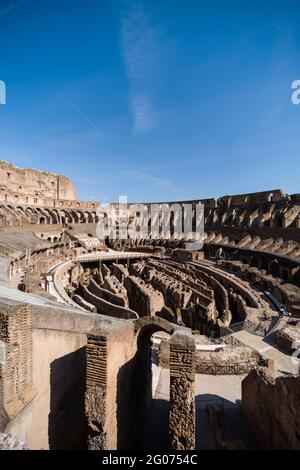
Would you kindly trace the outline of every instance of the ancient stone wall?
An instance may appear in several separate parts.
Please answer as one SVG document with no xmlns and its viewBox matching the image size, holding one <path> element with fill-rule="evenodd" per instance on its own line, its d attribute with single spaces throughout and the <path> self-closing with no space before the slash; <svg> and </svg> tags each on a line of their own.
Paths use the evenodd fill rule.
<svg viewBox="0 0 300 470">
<path fill-rule="evenodd" d="M 300 340 L 300 320 L 294 321 L 296 320 L 292 320 L 286 324 L 283 328 L 276 330 L 275 335 L 275 339 L 278 346 L 283 349 L 291 353 L 295 352 L 299 348 Z"/>
<path fill-rule="evenodd" d="M 228 206 L 238 206 L 248 204 L 253 204 L 269 202 L 278 201 L 283 200 L 284 196 L 281 190 L 275 189 L 276 190 L 258 192 L 239 195 L 228 196 Z"/>
<path fill-rule="evenodd" d="M 196 349 L 195 356 L 195 372 L 199 374 L 216 375 L 239 375 L 248 373 L 257 366 L 260 356 L 251 349 L 241 345 L 236 345 L 240 343 L 234 337 L 232 342 L 236 341 L 238 342 L 234 346 L 228 345 L 223 349 L 214 351 L 200 350 Z M 160 367 L 166 368 L 170 368 L 170 340 L 163 337 L 158 348 L 158 362 Z M 210 344 L 208 339 L 208 344 Z"/>
<path fill-rule="evenodd" d="M 96 211 L 98 205 L 95 203 L 75 201 L 70 201 L 47 199 L 40 200 L 37 198 L 31 201 L 27 202 L 25 197 L 17 203 L 8 200 L 0 203 L 0 228 L 3 232 L 12 227 L 24 227 L 28 230 L 30 225 L 40 225 L 44 227 L 46 225 L 84 224 L 94 224 L 98 222 L 98 218 Z M 41 227 L 37 229 L 40 231 Z M 1 193 L 0 200 L 1 201 Z"/>
<path fill-rule="evenodd" d="M 133 359 L 136 349 L 133 325 L 129 323 L 122 323 L 119 328 L 111 329 L 100 327 L 90 332 L 88 336 L 87 353 L 86 357 L 87 365 L 85 407 L 88 424 L 88 449 L 95 450 L 134 448 L 137 438 L 136 430 L 134 423 L 139 414 L 139 410 L 133 406 L 132 398 L 131 368 Z"/>
<path fill-rule="evenodd" d="M 101 298 L 102 298 L 107 301 L 114 304 L 126 307 L 128 306 L 128 302 L 126 302 L 126 297 L 122 295 L 112 292 L 99 286 L 94 279 L 91 279 L 89 285 L 89 290 L 94 294 Z"/>
<path fill-rule="evenodd" d="M 2 161 L 0 161 L 0 177 L 1 183 L 0 194 L 4 195 L 8 193 L 16 193 L 16 195 L 31 195 L 43 197 L 49 197 L 54 199 L 77 200 L 74 184 L 65 176 L 32 169 L 21 169 L 10 163 Z"/>
<path fill-rule="evenodd" d="M 91 332 L 88 336 L 88 342 L 86 352 L 86 358 L 87 362 L 86 371 L 86 382 L 85 405 L 85 409 L 88 421 L 88 428 L 89 432 L 88 441 L 88 448 L 91 450 L 103 450 L 107 449 L 107 432 L 106 428 L 107 414 L 106 404 L 107 394 L 107 338 L 96 333 Z"/>
<path fill-rule="evenodd" d="M 125 280 L 125 286 L 127 290 L 128 294 L 129 302 L 130 307 L 137 312 L 140 316 L 153 315 L 157 312 L 161 311 L 164 305 L 164 299 L 162 294 L 150 285 L 145 284 L 139 277 L 135 276 L 128 276 Z"/>
<path fill-rule="evenodd" d="M 86 279 L 82 279 L 81 287 L 78 288 L 78 279 L 70 279 L 68 290 L 72 298 L 76 294 L 80 296 L 75 298 L 81 306 L 80 298 L 97 307 L 98 312 L 120 318 L 133 318 L 132 313 L 137 317 L 146 315 L 162 317 L 169 321 L 191 328 L 209 336 L 214 331 L 218 333 L 220 327 L 228 326 L 231 321 L 236 322 L 244 321 L 248 315 L 255 317 L 262 314 L 267 317 L 270 309 L 267 302 L 263 302 L 260 295 L 254 290 L 249 288 L 249 284 L 229 274 L 218 268 L 204 264 L 178 264 L 171 260 L 158 260 L 150 258 L 143 261 L 135 262 L 126 267 L 121 264 L 113 264 L 110 268 L 106 262 L 102 262 L 100 268 L 97 264 L 87 275 Z M 124 306 L 129 301 L 129 308 Z"/>
<path fill-rule="evenodd" d="M 0 365 L 0 375 L 1 379 L 0 396 L 0 430 L 4 430 L 8 422 L 12 419 L 32 400 L 36 393 L 33 386 L 32 367 L 33 358 L 32 353 L 32 314 L 31 307 L 27 305 L 23 305 L 18 307 L 11 307 L 2 305 L 0 308 L 0 340 L 4 346 L 4 360 Z"/>
<path fill-rule="evenodd" d="M 293 316 L 300 317 L 300 286 L 285 282 L 279 277 L 275 277 L 271 274 L 267 274 L 266 270 L 255 267 L 251 267 L 247 264 L 236 260 L 222 260 L 220 263 L 224 268 L 236 273 L 240 277 L 249 281 L 262 289 L 265 289 L 271 292 L 280 302 L 286 306 Z M 241 319 L 242 321 L 245 309 L 241 304 L 242 310 L 241 308 L 242 314 Z"/>
<path fill-rule="evenodd" d="M 88 447 L 95 450 L 114 449 L 134 449 L 138 446 L 143 424 L 152 396 L 150 337 L 153 332 L 163 329 L 172 333 L 173 326 L 161 318 L 155 317 L 143 317 L 134 324 L 136 332 L 134 335 L 133 323 L 123 322 L 116 328 L 108 329 L 100 324 L 88 334 L 85 407 L 89 428 Z M 195 341 L 189 332 L 182 329 L 174 335 L 174 340 L 171 344 L 172 354 L 170 401 L 170 419 L 169 423 L 172 449 L 193 449 L 195 444 L 195 397 L 194 393 L 195 353 Z"/>
<path fill-rule="evenodd" d="M 81 289 L 82 295 L 85 300 L 96 307 L 98 312 L 99 313 L 117 318 L 124 319 L 134 319 L 138 318 L 137 313 L 132 310 L 128 308 L 117 305 L 103 299 L 89 291 L 89 289 L 82 284 Z"/>
<path fill-rule="evenodd" d="M 57 308 L 33 307 L 32 318 L 32 380 L 36 394 L 29 402 L 23 402 L 23 408 L 7 422 L 4 432 L 14 434 L 19 439 L 26 442 L 30 449 L 67 449 L 71 450 L 87 448 L 87 430 L 84 409 L 85 376 L 86 372 L 85 361 L 86 332 L 93 327 L 95 315 L 72 312 Z"/>
<path fill-rule="evenodd" d="M 275 378 L 267 372 L 266 368 L 259 368 L 258 370 L 254 370 L 242 381 L 242 408 L 247 420 L 263 449 L 282 450 L 300 450 L 300 375 L 287 377 L 283 376 Z"/>
<path fill-rule="evenodd" d="M 73 301 L 74 301 L 81 307 L 88 311 L 95 313 L 97 313 L 97 309 L 96 307 L 85 300 L 80 296 L 77 294 L 76 293 L 73 297 Z"/>
</svg>

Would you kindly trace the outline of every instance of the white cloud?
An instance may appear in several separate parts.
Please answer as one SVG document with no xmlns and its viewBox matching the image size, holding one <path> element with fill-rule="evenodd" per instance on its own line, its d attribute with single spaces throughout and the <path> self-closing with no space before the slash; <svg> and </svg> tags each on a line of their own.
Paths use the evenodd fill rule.
<svg viewBox="0 0 300 470">
<path fill-rule="evenodd" d="M 148 183 L 161 193 L 166 194 L 177 193 L 179 188 L 166 178 L 161 177 L 152 175 L 139 170 L 124 170 L 124 175 L 132 179 L 137 180 L 140 182 Z"/>
<path fill-rule="evenodd" d="M 9 4 L 5 7 L 0 8 L 0 16 L 6 15 L 5 14 L 10 12 L 20 5 L 20 4 L 24 3 L 25 0 L 17 0 Z"/>
<path fill-rule="evenodd" d="M 172 50 L 168 36 L 165 30 L 161 25 L 153 24 L 140 5 L 135 4 L 129 7 L 123 14 L 121 36 L 125 64 L 130 84 L 129 100 L 131 109 L 133 114 L 134 128 L 134 133 L 145 133 L 150 131 L 156 127 L 161 121 L 162 113 L 155 104 L 155 95 L 157 90 L 161 87 L 165 72 L 168 67 L 170 57 Z"/>
<path fill-rule="evenodd" d="M 136 95 L 138 94 L 133 94 L 130 98 L 130 103 L 134 118 L 134 133 L 145 133 L 155 128 L 159 124 L 161 116 L 161 112 L 153 109 L 153 104 L 151 99 L 148 95 L 144 94 Z"/>
</svg>

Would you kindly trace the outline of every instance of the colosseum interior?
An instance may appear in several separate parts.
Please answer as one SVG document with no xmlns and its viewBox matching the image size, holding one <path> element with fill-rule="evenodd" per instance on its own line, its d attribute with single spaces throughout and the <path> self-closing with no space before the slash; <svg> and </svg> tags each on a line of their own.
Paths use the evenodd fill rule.
<svg viewBox="0 0 300 470">
<path fill-rule="evenodd" d="M 300 327 L 300 194 L 287 195 L 278 189 L 258 193 L 226 196 L 216 199 L 175 202 L 181 207 L 186 203 L 204 205 L 204 236 L 202 249 L 191 250 L 192 239 L 160 236 L 156 238 L 99 239 L 97 225 L 107 210 L 98 203 L 77 200 L 74 185 L 67 177 L 29 169 L 20 169 L 6 162 L 0 162 L 0 425 L 1 447 L 57 450 L 93 449 L 102 450 L 151 449 L 198 450 L 211 449 L 300 449 L 299 359 Z"/>
</svg>

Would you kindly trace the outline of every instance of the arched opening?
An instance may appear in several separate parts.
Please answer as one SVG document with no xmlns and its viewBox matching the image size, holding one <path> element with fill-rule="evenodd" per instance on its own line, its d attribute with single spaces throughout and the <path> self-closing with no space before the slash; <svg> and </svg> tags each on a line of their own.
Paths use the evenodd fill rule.
<svg viewBox="0 0 300 470">
<path fill-rule="evenodd" d="M 140 318 L 136 322 L 137 340 L 137 350 L 132 362 L 131 371 L 133 380 L 130 385 L 130 400 L 129 409 L 135 409 L 135 423 L 133 423 L 134 431 L 138 440 L 136 444 L 138 448 L 168 448 L 169 410 L 169 392 L 170 374 L 169 367 L 163 370 L 158 364 L 158 357 L 157 348 L 159 339 L 164 335 L 168 338 L 173 333 L 174 325 L 163 319 L 149 316 Z M 126 441 L 126 436 L 119 435 L 118 440 L 120 443 Z"/>
<path fill-rule="evenodd" d="M 83 215 L 85 223 L 88 223 L 93 222 L 91 215 L 89 212 L 85 211 Z"/>
<path fill-rule="evenodd" d="M 170 378 L 169 361 L 170 335 L 163 330 L 158 330 L 150 336 L 150 343 L 148 347 L 150 351 L 151 358 L 150 371 L 151 384 L 149 383 L 149 404 L 146 410 L 145 420 L 141 432 L 141 440 L 140 445 L 141 449 L 149 448 L 152 449 L 167 448 L 169 444 L 169 419 L 170 397 Z"/>
</svg>

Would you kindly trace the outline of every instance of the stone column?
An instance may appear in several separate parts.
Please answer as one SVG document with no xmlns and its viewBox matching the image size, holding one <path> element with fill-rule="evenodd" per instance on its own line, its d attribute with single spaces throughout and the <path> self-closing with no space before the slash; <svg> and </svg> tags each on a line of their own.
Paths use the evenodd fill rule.
<svg viewBox="0 0 300 470">
<path fill-rule="evenodd" d="M 106 406 L 107 384 L 107 338 L 103 336 L 97 331 L 92 331 L 88 336 L 86 355 L 87 361 L 86 380 L 85 408 L 88 424 L 88 450 L 103 450 L 107 449 L 106 434 Z"/>
<path fill-rule="evenodd" d="M 195 447 L 195 342 L 191 333 L 182 330 L 174 332 L 170 340 L 170 398 L 169 429 L 170 445 L 171 449 L 180 450 L 193 450 Z"/>
<path fill-rule="evenodd" d="M 128 449 L 133 448 L 139 434 L 135 426 L 139 411 L 136 405 L 136 400 L 132 393 L 132 381 L 138 380 L 138 377 L 133 377 L 133 358 L 136 353 L 136 345 L 133 322 L 106 322 L 102 321 L 102 326 L 98 325 L 88 333 L 86 355 L 86 382 L 85 409 L 88 425 L 88 450 L 105 450 Z"/>
</svg>

